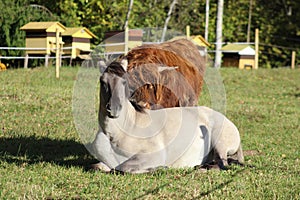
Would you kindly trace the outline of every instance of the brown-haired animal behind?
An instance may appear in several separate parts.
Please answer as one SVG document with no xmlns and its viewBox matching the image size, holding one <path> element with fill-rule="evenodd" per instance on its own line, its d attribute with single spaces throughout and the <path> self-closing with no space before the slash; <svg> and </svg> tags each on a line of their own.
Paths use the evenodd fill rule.
<svg viewBox="0 0 300 200">
<path fill-rule="evenodd" d="M 204 57 L 200 55 L 198 48 L 194 45 L 194 43 L 186 39 L 177 39 L 179 40 L 168 41 L 163 43 L 157 44 L 148 44 L 137 47 L 132 50 L 134 50 L 148 48 L 152 48 L 164 50 L 172 52 L 178 56 L 180 56 L 193 64 L 199 71 L 202 76 L 204 76 L 205 70 L 206 65 Z"/>
<path fill-rule="evenodd" d="M 193 106 L 197 105 L 202 88 L 205 69 L 205 59 L 200 54 L 196 46 L 191 41 L 184 39 L 158 44 L 145 45 L 132 49 L 125 57 L 128 61 L 128 66 L 127 70 L 129 85 L 131 92 L 131 101 L 145 108 L 155 109 L 173 107 Z"/>
</svg>

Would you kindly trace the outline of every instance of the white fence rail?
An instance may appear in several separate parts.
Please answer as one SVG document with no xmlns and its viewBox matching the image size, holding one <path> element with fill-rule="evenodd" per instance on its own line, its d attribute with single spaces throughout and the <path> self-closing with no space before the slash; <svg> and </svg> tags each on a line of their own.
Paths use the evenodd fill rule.
<svg viewBox="0 0 300 200">
<path fill-rule="evenodd" d="M 13 50 L 18 51 L 16 50 L 23 51 L 46 51 L 48 50 L 53 51 L 51 52 L 58 50 L 55 48 L 35 48 L 17 47 L 0 47 L 0 62 L 2 58 L 3 59 L 54 59 L 57 57 L 55 56 L 46 56 L 46 53 L 45 56 L 33 56 L 33 54 L 31 54 L 27 56 L 23 55 L 17 56 L 2 56 L 1 54 L 1 50 Z M 100 57 L 102 54 L 102 56 L 114 54 L 124 54 L 125 51 L 115 51 L 117 52 L 98 53 Z M 97 46 L 97 48 L 101 47 L 116 46 L 123 45 L 126 43 L 117 43 L 113 44 L 102 44 Z M 59 49 L 61 50 L 59 51 L 74 49 L 76 49 L 76 47 L 64 47 Z M 67 58 L 71 58 L 71 55 L 60 55 L 60 58 L 63 59 Z"/>
<path fill-rule="evenodd" d="M 25 58 L 32 59 L 45 59 L 45 57 L 37 56 L 27 56 L 29 57 L 23 56 L 17 56 L 19 57 L 13 56 L 0 56 L 0 60 L 3 59 L 27 59 Z M 71 56 L 61 56 L 62 60 L 64 58 L 71 58 Z M 54 56 L 50 56 L 47 58 L 51 58 L 52 59 L 57 57 Z"/>
<path fill-rule="evenodd" d="M 18 47 L 0 47 L 0 60 L 3 59 L 44 59 L 47 57 L 43 56 L 21 56 L 23 55 L 17 56 L 2 56 L 1 54 L 1 50 L 11 50 L 28 51 L 39 51 L 43 50 L 48 51 L 46 50 L 54 51 L 57 49 L 55 48 L 36 48 Z M 65 48 L 61 48 L 61 50 L 66 50 L 73 49 L 73 47 L 63 47 Z M 71 58 L 71 56 L 67 56 L 61 56 L 61 58 Z M 55 58 L 55 56 L 48 56 L 48 58 Z"/>
</svg>

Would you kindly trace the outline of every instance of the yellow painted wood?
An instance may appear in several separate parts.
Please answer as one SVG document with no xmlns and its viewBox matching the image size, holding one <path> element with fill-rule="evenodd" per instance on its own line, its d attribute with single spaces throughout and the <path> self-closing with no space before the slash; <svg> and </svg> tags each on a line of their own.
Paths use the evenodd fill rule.
<svg viewBox="0 0 300 200">
<path fill-rule="evenodd" d="M 90 43 L 82 42 L 70 42 L 72 43 L 67 43 L 66 42 L 65 47 L 72 47 L 72 49 L 68 49 L 63 52 L 68 55 L 71 55 L 72 58 L 75 58 L 80 56 L 83 51 L 85 55 L 88 51 L 91 51 L 90 47 L 91 47 Z M 95 35 L 85 27 L 68 27 L 65 32 L 61 33 L 63 37 L 68 36 L 74 38 L 83 38 L 88 39 L 97 38 L 97 36 Z"/>
<path fill-rule="evenodd" d="M 239 69 L 245 69 L 246 66 L 246 68 L 248 67 L 253 69 L 255 64 L 255 63 L 254 59 L 242 59 L 242 57 L 239 61 Z"/>
<path fill-rule="evenodd" d="M 229 44 L 228 44 L 222 47 L 221 50 L 224 51 L 240 52 L 241 51 L 247 47 L 251 45 L 247 44 L 239 44 L 231 43 Z"/>
<path fill-rule="evenodd" d="M 258 67 L 259 63 L 259 29 L 256 28 L 255 31 L 255 62 L 254 69 L 258 69 L 259 65 Z"/>
<path fill-rule="evenodd" d="M 294 51 L 292 51 L 292 55 L 291 64 L 291 69 L 295 69 L 295 64 L 296 56 L 296 52 Z"/>
<path fill-rule="evenodd" d="M 51 21 L 53 22 L 30 22 L 21 27 L 20 29 L 26 31 L 39 30 L 43 30 L 47 32 L 56 32 L 57 27 L 59 31 L 60 32 L 64 32 L 66 30 L 65 26 L 60 23 L 61 22 L 53 21 L 55 22 Z"/>
<path fill-rule="evenodd" d="M 192 35 L 191 37 L 190 35 L 190 40 L 194 42 L 197 45 L 201 47 L 209 47 L 210 45 L 210 43 L 205 40 L 201 35 Z M 180 39 L 187 39 L 187 36 L 177 36 L 173 38 L 169 41 L 172 41 Z"/>
<path fill-rule="evenodd" d="M 72 45 L 73 49 L 72 47 L 72 51 L 71 55 L 73 59 L 74 58 L 78 57 L 81 53 L 81 51 L 87 52 L 91 51 L 90 47 L 90 43 L 85 43 L 73 42 Z"/>
<path fill-rule="evenodd" d="M 47 37 L 47 54 L 54 53 L 55 53 L 56 45 L 56 37 Z M 59 46 L 59 45 L 63 45 L 64 44 L 61 37 L 58 37 L 58 41 L 59 43 L 58 48 Z M 63 51 L 60 52 L 63 54 Z"/>
<path fill-rule="evenodd" d="M 69 36 L 81 38 L 87 38 L 89 39 L 96 38 L 98 37 L 86 28 L 84 27 L 67 27 L 65 32 L 62 33 L 63 36 Z"/>
<path fill-rule="evenodd" d="M 25 42 L 26 46 L 26 48 L 47 48 L 47 38 L 26 38 Z M 27 49 L 26 54 L 47 54 L 47 51 L 45 50 L 28 50 Z"/>
<path fill-rule="evenodd" d="M 78 32 L 72 35 L 73 37 L 84 38 L 92 39 L 93 37 L 89 34 L 86 32 L 80 32 L 82 31 Z"/>
<path fill-rule="evenodd" d="M 56 48 L 56 36 L 54 35 L 50 37 L 49 35 L 47 38 L 46 33 L 48 32 L 52 33 L 56 33 L 56 29 L 58 32 L 58 37 L 59 45 L 62 46 L 63 44 L 61 33 L 65 31 L 66 29 L 61 23 L 57 22 L 30 22 L 19 28 L 22 30 L 26 31 L 29 35 L 33 32 L 40 32 L 41 34 L 45 34 L 45 37 L 39 37 L 33 38 L 31 34 L 31 37 L 27 37 L 25 42 L 26 46 L 26 48 L 45 48 L 45 50 L 28 50 L 27 49 L 26 54 L 48 54 L 55 53 L 54 49 Z"/>
<path fill-rule="evenodd" d="M 90 49 L 90 43 L 85 43 L 73 42 L 72 45 L 72 47 L 74 47 L 84 51 L 89 51 Z"/>
<path fill-rule="evenodd" d="M 134 48 L 138 46 L 141 46 L 142 45 L 142 41 L 129 41 L 128 44 L 128 48 L 130 49 Z"/>
<path fill-rule="evenodd" d="M 124 44 L 125 42 L 124 47 L 124 51 L 126 55 L 129 49 L 128 45 L 129 39 L 129 30 L 127 25 L 125 28 L 125 29 Z"/>
<path fill-rule="evenodd" d="M 57 46 L 56 51 L 56 78 L 59 78 L 60 74 L 59 75 L 60 70 L 59 72 L 60 64 L 60 54 L 59 41 L 60 43 L 59 39 L 60 39 L 59 35 L 60 31 L 59 33 L 59 28 L 56 28 L 56 41 L 55 43 L 57 44 L 56 48 Z"/>
<path fill-rule="evenodd" d="M 186 35 L 187 39 L 190 39 L 190 26 L 188 26 L 190 25 L 186 26 Z"/>
</svg>

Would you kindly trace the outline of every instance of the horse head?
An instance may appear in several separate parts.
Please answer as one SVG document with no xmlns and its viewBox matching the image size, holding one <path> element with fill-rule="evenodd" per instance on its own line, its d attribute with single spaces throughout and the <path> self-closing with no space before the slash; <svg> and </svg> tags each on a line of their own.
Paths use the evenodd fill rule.
<svg viewBox="0 0 300 200">
<path fill-rule="evenodd" d="M 127 62 L 125 59 L 120 62 L 114 62 L 109 65 L 105 70 L 100 79 L 100 113 L 101 113 L 110 118 L 118 118 L 120 114 L 125 101 L 129 98 L 129 92 L 127 82 L 125 76 L 126 74 Z"/>
</svg>

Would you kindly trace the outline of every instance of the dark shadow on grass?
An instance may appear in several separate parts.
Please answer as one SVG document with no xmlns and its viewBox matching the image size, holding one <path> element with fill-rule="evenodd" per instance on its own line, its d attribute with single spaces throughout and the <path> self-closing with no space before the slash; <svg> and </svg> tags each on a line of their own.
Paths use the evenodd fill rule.
<svg viewBox="0 0 300 200">
<path fill-rule="evenodd" d="M 204 198 L 218 190 L 220 190 L 228 185 L 233 182 L 234 182 L 234 177 L 246 170 L 252 168 L 254 168 L 254 166 L 247 165 L 241 166 L 239 163 L 238 165 L 241 167 L 238 169 L 227 169 L 229 170 L 233 170 L 234 172 L 229 179 L 221 183 L 215 185 L 210 189 L 206 191 L 201 192 L 200 194 L 193 198 L 190 199 L 202 199 L 204 196 Z M 143 199 L 149 195 L 150 194 L 155 195 L 161 190 L 164 188 L 169 186 L 170 184 L 171 183 L 167 183 L 156 187 L 156 188 L 149 190 L 145 191 L 145 193 L 137 197 L 133 198 L 134 199 Z M 190 170 L 183 175 L 184 176 L 186 176 L 197 171 L 199 168 L 200 167 L 195 167 L 194 170 Z M 190 191 L 185 191 L 185 189 L 180 188 L 179 187 L 177 191 L 182 194 L 188 194 L 189 192 Z M 220 172 L 221 174 L 223 170 L 221 170 L 216 166 L 209 169 L 207 170 L 220 170 Z M 237 164 L 234 160 L 233 159 L 231 164 Z M 200 178 L 199 181 L 201 181 Z"/>
<path fill-rule="evenodd" d="M 145 193 L 136 197 L 132 198 L 133 199 L 135 200 L 140 199 L 145 199 L 148 195 L 152 194 L 150 195 L 155 195 L 161 190 L 164 188 L 169 186 L 170 184 L 171 183 L 167 183 L 160 185 L 156 187 L 153 189 L 152 189 L 145 191 Z M 166 172 L 167 168 L 162 168 L 157 171 L 154 171 L 150 173 L 149 174 L 160 177 L 162 175 L 159 173 L 163 173 Z M 194 170 L 190 170 L 181 175 L 182 176 L 186 176 L 196 171 Z"/>
<path fill-rule="evenodd" d="M 158 193 L 159 191 L 165 187 L 166 187 L 170 184 L 168 183 L 164 184 L 163 184 L 151 190 L 146 191 L 145 194 L 142 195 L 137 197 L 133 198 L 133 200 L 143 199 L 144 198 L 148 195 L 150 194 L 154 195 Z"/>
<path fill-rule="evenodd" d="M 225 181 L 222 183 L 216 185 L 212 188 L 209 190 L 203 192 L 198 195 L 198 196 L 194 198 L 192 198 L 196 200 L 197 199 L 205 197 L 217 190 L 219 190 L 223 188 L 228 185 L 234 181 L 234 177 L 238 175 L 239 173 L 243 172 L 246 168 L 244 167 L 240 169 L 235 171 L 234 173 L 229 180 Z"/>
<path fill-rule="evenodd" d="M 52 139 L 44 137 L 38 138 L 32 136 L 28 137 L 8 138 L 4 137 L 0 138 L 0 160 L 6 162 L 10 163 L 23 164 L 23 163 L 32 164 L 43 162 L 48 162 L 50 163 L 68 167 L 73 166 L 78 166 L 84 168 L 84 169 L 92 163 L 96 162 L 89 153 L 84 146 L 84 145 L 73 140 L 60 140 Z"/>
</svg>

